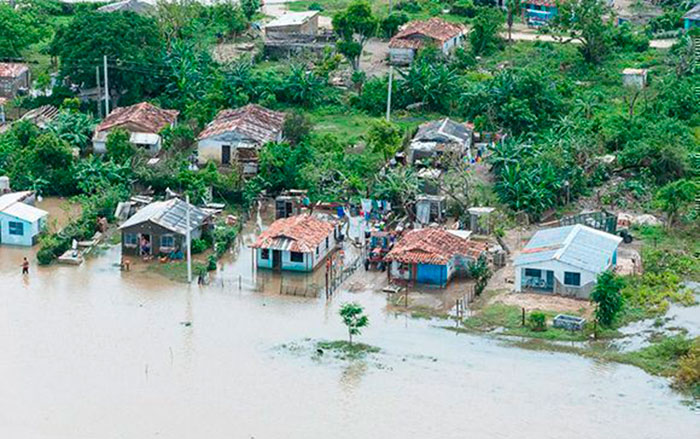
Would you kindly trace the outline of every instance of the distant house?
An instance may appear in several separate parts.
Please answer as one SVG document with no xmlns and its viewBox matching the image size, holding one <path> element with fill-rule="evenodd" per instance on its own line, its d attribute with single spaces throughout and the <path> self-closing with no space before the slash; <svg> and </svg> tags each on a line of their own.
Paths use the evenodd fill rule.
<svg viewBox="0 0 700 439">
<path fill-rule="evenodd" d="M 451 23 L 436 17 L 423 21 L 411 21 L 389 41 L 389 58 L 391 64 L 402 65 L 408 65 L 412 62 L 418 50 L 426 46 L 434 45 L 445 54 L 449 54 L 453 49 L 459 46 L 463 43 L 464 35 L 464 28 L 457 24 Z"/>
<path fill-rule="evenodd" d="M 122 237 L 122 254 L 143 256 L 178 253 L 182 253 L 185 249 L 187 228 L 187 202 L 176 198 L 165 201 L 158 201 L 147 205 L 140 209 L 120 226 Z M 190 227 L 191 239 L 197 239 L 201 237 L 202 232 L 208 225 L 210 214 L 190 204 Z"/>
<path fill-rule="evenodd" d="M 143 102 L 131 106 L 115 108 L 96 128 L 93 138 L 93 149 L 95 153 L 105 153 L 107 138 L 111 131 L 118 128 L 124 129 L 130 133 L 130 142 L 137 147 L 145 149 L 150 155 L 155 155 L 159 152 L 162 145 L 162 139 L 159 133 L 165 128 L 175 124 L 179 113 L 177 110 L 169 110 L 161 109 L 147 102 Z"/>
<path fill-rule="evenodd" d="M 138 14 L 148 14 L 154 12 L 155 10 L 154 2 L 150 3 L 142 0 L 122 0 L 102 6 L 97 9 L 98 12 L 132 12 Z"/>
<path fill-rule="evenodd" d="M 292 35 L 316 35 L 318 32 L 318 11 L 306 11 L 302 12 L 287 12 L 268 23 L 264 27 L 266 38 L 283 38 Z"/>
<path fill-rule="evenodd" d="M 421 124 L 409 147 L 408 158 L 409 163 L 414 164 L 418 161 L 432 160 L 438 162 L 434 166 L 440 167 L 439 161 L 441 157 L 448 155 L 455 155 L 459 157 L 469 154 L 472 143 L 473 130 L 470 125 L 456 122 L 448 118 L 429 122 Z"/>
<path fill-rule="evenodd" d="M 622 73 L 622 80 L 624 85 L 629 87 L 642 88 L 646 86 L 647 82 L 648 69 L 643 69 L 625 68 Z"/>
<path fill-rule="evenodd" d="M 244 175 L 252 175 L 257 174 L 259 149 L 268 142 L 277 142 L 282 140 L 282 131 L 285 118 L 285 113 L 270 110 L 256 104 L 250 104 L 234 110 L 222 110 L 213 121 L 208 124 L 198 137 L 198 158 L 200 163 L 205 163 L 211 161 L 224 165 L 237 164 L 241 166 Z"/>
<path fill-rule="evenodd" d="M 255 258 L 257 266 L 262 268 L 308 272 L 313 271 L 336 247 L 338 235 L 335 224 L 309 215 L 298 215 L 276 220 L 270 227 L 261 233 L 255 243 L 251 246 L 255 251 Z"/>
<path fill-rule="evenodd" d="M 582 298 L 588 298 L 599 274 L 614 267 L 617 262 L 617 249 L 623 238 L 579 224 L 542 230 L 538 230 L 515 260 L 515 290 L 519 292 L 526 290 L 544 293 L 553 293 Z"/>
<path fill-rule="evenodd" d="M 18 63 L 0 63 L 0 97 L 8 98 L 11 99 L 16 97 L 19 90 L 22 89 L 28 89 L 31 84 L 31 78 L 29 69 L 26 64 Z"/>
<path fill-rule="evenodd" d="M 482 242 L 469 240 L 459 236 L 459 231 L 451 231 L 440 228 L 426 228 L 408 231 L 404 234 L 387 255 L 385 259 L 390 262 L 388 274 L 390 281 L 433 285 L 445 287 L 455 274 L 466 271 L 468 264 L 477 261 L 487 250 L 487 244 Z"/>
<path fill-rule="evenodd" d="M 683 16 L 684 22 L 684 29 L 689 30 L 696 27 L 700 27 L 700 3 L 698 3 L 689 11 Z"/>
<path fill-rule="evenodd" d="M 24 191 L 0 195 L 0 244 L 5 244 L 21 246 L 31 246 L 35 244 L 40 233 L 45 229 L 48 213 L 33 206 L 35 199 L 35 194 L 30 191 Z"/>
<path fill-rule="evenodd" d="M 21 120 L 29 121 L 34 124 L 41 129 L 45 129 L 51 121 L 55 119 L 59 112 L 58 108 L 52 105 L 44 105 L 33 109 L 24 114 L 21 118 Z"/>
<path fill-rule="evenodd" d="M 557 5 L 555 1 L 551 0 L 523 0 L 521 3 L 522 18 L 523 22 L 528 24 L 529 26 L 538 27 L 543 26 L 557 14 Z"/>
</svg>

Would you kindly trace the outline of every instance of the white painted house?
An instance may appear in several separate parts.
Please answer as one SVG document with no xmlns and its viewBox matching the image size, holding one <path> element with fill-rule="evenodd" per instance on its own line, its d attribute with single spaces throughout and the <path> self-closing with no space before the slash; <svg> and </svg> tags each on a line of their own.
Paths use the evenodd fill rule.
<svg viewBox="0 0 700 439">
<path fill-rule="evenodd" d="M 558 294 L 580 298 L 588 298 L 599 274 L 615 267 L 617 260 L 617 249 L 623 238 L 579 224 L 537 231 L 520 254 L 515 259 L 515 288 L 516 292 L 527 291 L 549 294 Z"/>
<path fill-rule="evenodd" d="M 434 46 L 440 50 L 446 55 L 450 53 L 457 47 L 463 44 L 464 36 L 464 28 L 457 24 L 448 22 L 436 17 L 423 21 L 418 20 L 410 22 L 391 39 L 389 45 L 389 56 L 391 64 L 402 65 L 406 65 L 411 64 L 417 53 L 421 48 L 428 46 Z"/>
<path fill-rule="evenodd" d="M 257 173 L 258 167 L 258 152 L 263 145 L 269 142 L 278 142 L 282 140 L 282 133 L 285 117 L 284 113 L 270 110 L 256 104 L 250 104 L 240 108 L 221 110 L 213 121 L 208 124 L 198 137 L 198 161 L 203 164 L 211 161 L 223 165 L 239 165 L 242 169 L 244 175 L 253 175 Z"/>
<path fill-rule="evenodd" d="M 0 196 L 0 244 L 4 244 L 20 246 L 31 246 L 35 244 L 41 232 L 45 229 L 48 215 L 48 212 L 33 206 L 35 199 L 35 194 L 30 191 L 24 191 L 20 192 L 8 193 Z"/>
</svg>

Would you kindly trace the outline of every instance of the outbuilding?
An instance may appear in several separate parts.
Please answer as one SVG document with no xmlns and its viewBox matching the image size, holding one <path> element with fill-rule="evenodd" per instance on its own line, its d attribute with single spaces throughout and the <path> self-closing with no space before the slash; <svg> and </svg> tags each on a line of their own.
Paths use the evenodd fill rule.
<svg viewBox="0 0 700 439">
<path fill-rule="evenodd" d="M 237 164 L 241 167 L 244 175 L 256 175 L 258 170 L 258 152 L 263 145 L 269 142 L 278 142 L 282 140 L 282 134 L 285 117 L 284 113 L 270 110 L 255 104 L 250 104 L 240 108 L 223 110 L 208 124 L 198 137 L 198 161 L 203 164 L 211 161 L 223 165 Z"/>
<path fill-rule="evenodd" d="M 455 274 L 466 272 L 469 264 L 477 261 L 487 250 L 487 243 L 471 240 L 451 231 L 435 227 L 406 231 L 384 259 L 390 262 L 388 273 L 390 281 L 402 283 L 415 283 L 445 287 Z"/>
<path fill-rule="evenodd" d="M 684 30 L 690 30 L 696 27 L 700 27 L 700 3 L 697 3 L 694 7 L 689 10 L 683 17 L 684 21 Z"/>
<path fill-rule="evenodd" d="M 515 271 L 515 288 L 517 292 L 528 291 L 547 294 L 558 294 L 580 298 L 588 298 L 599 274 L 615 267 L 617 260 L 617 249 L 623 238 L 579 224 L 574 225 L 541 230 L 535 234 L 514 261 Z"/>
<path fill-rule="evenodd" d="M 166 201 L 157 201 L 144 206 L 120 226 L 122 237 L 122 254 L 143 256 L 160 255 L 176 255 L 180 257 L 184 251 L 186 243 L 188 203 L 178 198 L 174 198 Z M 190 226 L 190 239 L 196 239 L 200 238 L 204 229 L 209 226 L 210 213 L 189 204 Z"/>
<path fill-rule="evenodd" d="M 420 125 L 417 132 L 411 141 L 408 153 L 408 160 L 412 165 L 421 160 L 425 165 L 429 162 L 434 167 L 449 167 L 444 161 L 449 157 L 460 158 L 466 155 L 470 156 L 473 137 L 473 130 L 471 125 L 454 121 L 448 118 L 427 122 Z"/>
<path fill-rule="evenodd" d="M 108 136 L 111 131 L 118 128 L 123 129 L 130 133 L 130 143 L 137 147 L 145 150 L 151 155 L 155 155 L 159 152 L 162 145 L 161 131 L 167 127 L 175 124 L 179 113 L 177 110 L 168 110 L 159 108 L 147 102 L 142 102 L 131 106 L 115 108 L 96 128 L 93 138 L 93 152 L 100 154 L 106 152 L 106 145 Z"/>
<path fill-rule="evenodd" d="M 622 73 L 622 80 L 624 85 L 629 87 L 640 88 L 644 88 L 647 84 L 647 79 L 648 71 L 647 69 L 625 68 Z"/>
<path fill-rule="evenodd" d="M 336 248 L 339 236 L 335 223 L 304 214 L 276 220 L 270 227 L 262 232 L 252 246 L 255 252 L 255 260 L 258 267 L 268 269 L 311 272 Z"/>
<path fill-rule="evenodd" d="M 402 65 L 407 65 L 412 63 L 418 51 L 422 48 L 428 46 L 434 46 L 446 55 L 462 44 L 464 39 L 464 28 L 457 24 L 449 22 L 437 17 L 434 17 L 427 20 L 421 20 L 411 21 L 390 40 L 389 47 L 389 58 L 391 64 Z"/>
<path fill-rule="evenodd" d="M 305 11 L 301 12 L 287 12 L 268 23 L 264 27 L 266 38 L 277 38 L 298 35 L 308 35 L 312 36 L 318 34 L 318 11 Z"/>
<path fill-rule="evenodd" d="M 29 190 L 20 192 L 8 193 L 0 196 L 0 244 L 14 245 L 19 246 L 31 246 L 37 243 L 38 236 L 45 230 L 48 214 L 48 212 L 34 207 L 35 198 L 35 194 Z"/>
<path fill-rule="evenodd" d="M 15 98 L 20 90 L 29 88 L 31 84 L 31 79 L 29 67 L 25 64 L 21 63 L 2 62 L 0 65 L 0 97 L 11 99 Z"/>
</svg>

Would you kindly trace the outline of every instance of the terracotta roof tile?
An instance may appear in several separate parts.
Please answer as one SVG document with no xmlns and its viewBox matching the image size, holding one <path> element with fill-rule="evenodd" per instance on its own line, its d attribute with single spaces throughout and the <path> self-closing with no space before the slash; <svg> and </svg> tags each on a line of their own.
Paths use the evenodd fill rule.
<svg viewBox="0 0 700 439">
<path fill-rule="evenodd" d="M 237 109 L 228 109 L 220 111 L 214 120 L 208 124 L 206 128 L 199 135 L 199 140 L 228 132 L 235 131 L 240 133 L 252 139 L 259 144 L 263 144 L 275 140 L 282 130 L 285 118 L 285 113 L 270 110 L 255 104 L 250 104 Z"/>
<path fill-rule="evenodd" d="M 177 110 L 169 110 L 161 109 L 147 102 L 143 102 L 132 106 L 115 108 L 96 128 L 96 132 L 106 131 L 118 126 L 126 124 L 133 124 L 142 128 L 144 132 L 157 134 L 165 127 L 174 123 L 179 113 Z"/>
<path fill-rule="evenodd" d="M 26 64 L 18 63 L 0 63 L 0 77 L 6 77 L 15 78 L 19 76 L 28 70 L 28 66 Z"/>
<path fill-rule="evenodd" d="M 413 37 L 418 35 L 426 37 L 437 41 L 443 43 L 463 33 L 463 27 L 457 24 L 451 23 L 436 17 L 423 21 L 412 21 L 407 24 L 405 28 L 396 34 L 389 43 L 389 47 L 394 48 L 411 48 L 416 49 L 421 47 L 424 43 L 423 39 Z"/>
<path fill-rule="evenodd" d="M 335 226 L 332 222 L 324 221 L 309 215 L 299 215 L 287 218 L 279 219 L 272 223 L 269 228 L 262 232 L 258 237 L 252 248 L 269 248 L 306 253 L 314 252 L 317 246 L 334 231 Z"/>
<path fill-rule="evenodd" d="M 396 244 L 392 250 L 387 254 L 386 259 L 404 263 L 446 265 L 454 256 L 461 256 L 476 260 L 487 250 L 487 244 L 482 242 L 469 240 L 458 237 L 441 228 L 426 228 L 407 232 Z"/>
</svg>

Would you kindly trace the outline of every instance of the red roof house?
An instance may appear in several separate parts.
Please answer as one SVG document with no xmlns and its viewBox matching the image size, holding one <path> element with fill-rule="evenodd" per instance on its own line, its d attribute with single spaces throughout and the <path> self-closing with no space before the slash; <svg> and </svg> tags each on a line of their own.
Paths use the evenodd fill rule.
<svg viewBox="0 0 700 439">
<path fill-rule="evenodd" d="M 410 64 L 415 56 L 416 52 L 427 45 L 433 45 L 440 49 L 443 53 L 447 54 L 456 47 L 462 44 L 464 29 L 461 25 L 451 23 L 436 17 L 423 21 L 411 21 L 389 41 L 389 49 L 390 61 L 394 64 Z"/>
<path fill-rule="evenodd" d="M 278 219 L 259 235 L 255 243 L 250 246 L 256 250 L 256 260 L 258 267 L 299 271 L 312 271 L 336 246 L 336 223 L 319 219 L 313 216 L 304 214 L 286 218 Z"/>
<path fill-rule="evenodd" d="M 442 228 L 434 227 L 412 230 L 404 234 L 387 255 L 385 259 L 391 262 L 389 273 L 390 279 L 445 286 L 454 274 L 460 270 L 466 268 L 467 264 L 478 260 L 487 250 L 487 244 L 479 241 L 474 241 L 460 237 Z"/>
<path fill-rule="evenodd" d="M 0 97 L 8 98 L 11 99 L 15 97 L 20 88 L 30 88 L 30 72 L 28 66 L 22 63 L 0 63 Z"/>
<path fill-rule="evenodd" d="M 106 153 L 106 142 L 109 132 L 116 128 L 122 128 L 130 133 L 130 140 L 134 145 L 143 147 L 154 155 L 160 150 L 162 140 L 159 133 L 165 128 L 176 123 L 179 112 L 175 110 L 168 110 L 159 108 L 147 102 L 143 102 L 127 107 L 117 107 L 96 127 L 93 139 L 93 148 L 96 153 Z"/>
</svg>

